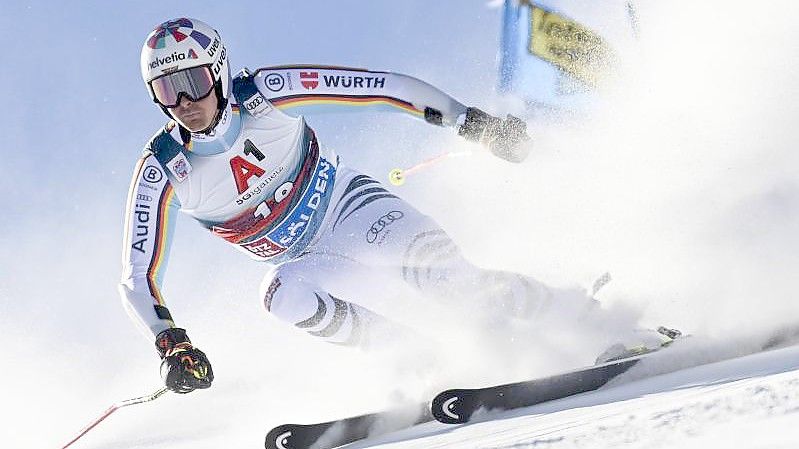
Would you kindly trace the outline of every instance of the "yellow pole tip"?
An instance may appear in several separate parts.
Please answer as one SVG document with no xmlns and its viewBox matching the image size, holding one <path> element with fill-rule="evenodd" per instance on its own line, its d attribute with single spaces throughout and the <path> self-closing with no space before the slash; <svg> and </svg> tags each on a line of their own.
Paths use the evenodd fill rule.
<svg viewBox="0 0 799 449">
<path fill-rule="evenodd" d="M 404 184 L 405 180 L 404 174 L 402 169 L 397 168 L 390 171 L 389 176 L 389 180 L 392 185 L 399 186 Z"/>
</svg>

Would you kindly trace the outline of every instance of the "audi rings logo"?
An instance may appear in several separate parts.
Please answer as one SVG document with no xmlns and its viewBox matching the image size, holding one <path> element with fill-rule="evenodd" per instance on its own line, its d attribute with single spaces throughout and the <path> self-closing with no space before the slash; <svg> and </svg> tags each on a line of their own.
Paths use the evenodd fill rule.
<svg viewBox="0 0 799 449">
<path fill-rule="evenodd" d="M 157 167 L 152 165 L 148 165 L 143 172 L 143 177 L 145 181 L 155 184 L 159 183 L 163 178 L 163 174 L 161 170 Z"/>
<path fill-rule="evenodd" d="M 394 222 L 404 217 L 404 212 L 394 210 L 387 213 L 374 222 L 366 234 L 366 241 L 371 244 L 375 242 L 380 234 L 384 231 L 386 227 L 390 225 Z"/>
<path fill-rule="evenodd" d="M 252 111 L 254 110 L 259 106 L 264 103 L 265 100 L 264 100 L 263 96 L 259 95 L 252 100 L 245 103 L 245 107 L 248 111 Z"/>
</svg>

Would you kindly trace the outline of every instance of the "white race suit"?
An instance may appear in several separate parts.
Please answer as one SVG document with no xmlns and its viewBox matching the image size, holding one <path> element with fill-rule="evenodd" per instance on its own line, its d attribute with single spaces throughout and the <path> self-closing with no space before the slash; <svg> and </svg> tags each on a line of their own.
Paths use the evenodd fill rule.
<svg viewBox="0 0 799 449">
<path fill-rule="evenodd" d="M 407 113 L 439 126 L 455 126 L 467 108 L 431 85 L 406 75 L 346 68 L 314 66 L 269 67 L 240 74 L 233 80 L 234 99 L 229 102 L 214 130 L 208 133 L 191 133 L 170 121 L 149 143 L 135 169 L 127 203 L 121 292 L 129 313 L 153 335 L 175 324 L 160 292 L 178 209 L 255 259 L 271 264 L 260 294 L 266 310 L 291 325 L 325 341 L 358 346 L 366 341 L 377 322 L 391 322 L 370 310 L 372 302 L 379 300 L 362 280 L 378 274 L 403 281 L 426 294 L 439 297 L 468 297 L 490 302 L 514 315 L 531 316 L 551 306 L 552 290 L 524 275 L 481 269 L 467 261 L 441 226 L 369 177 L 339 162 L 338 156 L 321 144 L 301 113 L 337 106 L 386 108 Z"/>
</svg>

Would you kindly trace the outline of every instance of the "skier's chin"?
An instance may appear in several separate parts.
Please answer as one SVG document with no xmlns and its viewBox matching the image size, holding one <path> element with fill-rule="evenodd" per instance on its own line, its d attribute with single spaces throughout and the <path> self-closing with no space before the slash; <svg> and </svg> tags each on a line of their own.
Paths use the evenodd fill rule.
<svg viewBox="0 0 799 449">
<path fill-rule="evenodd" d="M 206 129 L 210 126 L 210 121 L 206 120 L 203 120 L 203 117 L 191 117 L 191 118 L 180 120 L 181 119 L 176 119 L 180 124 L 182 126 L 189 131 L 195 133 L 200 132 Z"/>
</svg>

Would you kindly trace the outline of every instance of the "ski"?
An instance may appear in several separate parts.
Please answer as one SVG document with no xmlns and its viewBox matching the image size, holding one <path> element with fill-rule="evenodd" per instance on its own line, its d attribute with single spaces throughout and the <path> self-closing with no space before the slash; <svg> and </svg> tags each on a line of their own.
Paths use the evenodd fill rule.
<svg viewBox="0 0 799 449">
<path fill-rule="evenodd" d="M 453 389 L 446 390 L 438 394 L 431 403 L 431 413 L 437 421 L 448 424 L 460 424 L 468 422 L 475 412 L 481 409 L 494 410 L 508 410 L 530 406 L 596 390 L 628 371 L 645 359 L 672 353 L 668 348 L 578 369 L 546 377 L 481 388 Z M 773 332 L 766 340 L 758 342 L 748 353 L 755 353 L 792 345 L 799 344 L 799 326 L 788 326 Z M 732 355 L 694 364 L 681 362 L 674 360 L 656 372 L 647 373 L 651 376 L 744 355 L 740 352 Z M 681 337 L 678 331 L 672 338 Z M 741 343 L 747 342 L 744 338 Z"/>
<path fill-rule="evenodd" d="M 286 424 L 275 427 L 266 435 L 265 449 L 330 449 L 370 437 L 374 437 L 410 427 L 433 419 L 429 412 L 429 404 L 423 403 L 374 413 L 370 413 L 321 423 L 309 424 Z"/>
<path fill-rule="evenodd" d="M 529 406 L 566 397 L 577 394 L 595 390 L 606 384 L 616 377 L 626 372 L 644 358 L 654 353 L 649 353 L 637 356 L 609 362 L 547 377 L 482 388 L 462 389 L 449 389 L 438 394 L 431 403 L 432 416 L 438 421 L 449 424 L 467 423 L 474 413 L 481 408 L 507 410 Z"/>
</svg>

